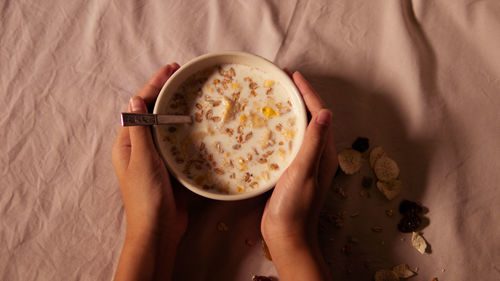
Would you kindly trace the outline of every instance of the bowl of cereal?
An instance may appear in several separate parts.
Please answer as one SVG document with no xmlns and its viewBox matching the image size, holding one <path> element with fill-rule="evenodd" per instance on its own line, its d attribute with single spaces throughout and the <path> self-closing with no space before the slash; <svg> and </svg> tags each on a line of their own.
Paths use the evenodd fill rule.
<svg viewBox="0 0 500 281">
<path fill-rule="evenodd" d="M 192 60 L 184 65 L 172 75 L 161 90 L 154 108 L 155 114 L 190 115 L 194 121 L 190 124 L 157 125 L 153 127 L 153 136 L 156 146 L 169 170 L 185 187 L 204 197 L 221 200 L 238 200 L 253 197 L 270 190 L 295 157 L 303 140 L 307 123 L 306 109 L 300 94 L 294 83 L 284 71 L 266 59 L 252 54 L 241 52 L 221 52 L 203 55 Z"/>
</svg>

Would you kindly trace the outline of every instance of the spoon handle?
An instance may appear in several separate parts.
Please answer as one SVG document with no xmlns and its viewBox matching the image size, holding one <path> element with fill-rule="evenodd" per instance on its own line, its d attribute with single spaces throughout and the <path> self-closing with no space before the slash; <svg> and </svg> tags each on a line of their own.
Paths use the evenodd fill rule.
<svg viewBox="0 0 500 281">
<path fill-rule="evenodd" d="M 192 119 L 191 116 L 177 115 L 150 114 L 140 113 L 129 113 L 121 112 L 121 126 L 141 126 L 158 125 L 178 123 L 192 123 Z"/>
</svg>

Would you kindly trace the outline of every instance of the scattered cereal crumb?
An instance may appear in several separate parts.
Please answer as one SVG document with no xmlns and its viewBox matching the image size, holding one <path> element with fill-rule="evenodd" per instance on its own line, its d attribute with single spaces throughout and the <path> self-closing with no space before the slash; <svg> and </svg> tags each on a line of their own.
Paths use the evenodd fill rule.
<svg viewBox="0 0 500 281">
<path fill-rule="evenodd" d="M 339 218 L 335 220 L 335 226 L 338 228 L 342 228 L 344 225 L 344 220 L 340 218 Z"/>
<path fill-rule="evenodd" d="M 382 148 L 383 147 L 378 146 L 378 147 L 373 148 L 370 153 L 370 160 L 369 158 L 370 166 L 373 168 L 375 164 L 375 163 L 378 159 L 384 155 L 385 155 L 385 153 Z"/>
<path fill-rule="evenodd" d="M 350 237 L 349 236 L 348 241 L 354 244 L 358 244 L 359 243 L 359 239 L 355 237 Z"/>
<path fill-rule="evenodd" d="M 338 156 L 339 165 L 342 170 L 345 174 L 350 175 L 357 173 L 360 169 L 362 165 L 362 157 L 361 153 L 353 149 L 348 148 L 350 149 L 344 149 Z"/>
<path fill-rule="evenodd" d="M 411 277 L 415 275 L 416 273 L 411 270 L 407 264 L 399 264 L 401 265 L 394 266 L 392 270 L 396 273 L 396 275 L 400 278 L 406 279 Z"/>
<path fill-rule="evenodd" d="M 376 272 L 374 277 L 375 281 L 399 281 L 399 277 L 398 276 L 394 271 L 386 269 L 381 269 Z"/>
<path fill-rule="evenodd" d="M 217 230 L 221 232 L 225 232 L 228 231 L 228 226 L 223 222 L 218 222 L 217 226 Z"/>
<path fill-rule="evenodd" d="M 387 209 L 389 210 L 385 210 L 385 212 L 386 216 L 391 217 L 393 216 L 394 212 L 392 209 Z"/>
<path fill-rule="evenodd" d="M 374 232 L 375 232 L 379 233 L 383 231 L 383 227 L 379 226 L 374 226 L 370 229 Z"/>
<path fill-rule="evenodd" d="M 367 193 L 367 191 L 363 190 L 362 189 L 359 193 L 360 197 L 365 197 Z"/>
<path fill-rule="evenodd" d="M 396 179 L 392 179 L 392 180 L 386 182 L 378 181 L 376 185 L 377 185 L 378 190 L 389 200 L 391 200 L 395 198 L 401 192 L 402 188 L 402 183 L 401 181 Z"/>
<path fill-rule="evenodd" d="M 342 253 L 347 256 L 351 254 L 352 252 L 352 248 L 353 244 L 349 242 L 347 242 L 341 249 L 341 253 Z"/>
<path fill-rule="evenodd" d="M 399 175 L 399 168 L 396 162 L 392 159 L 385 155 L 381 157 L 375 162 L 373 169 L 377 177 L 380 181 L 385 181 L 387 182 L 396 179 Z"/>
<path fill-rule="evenodd" d="M 421 254 L 424 254 L 427 248 L 427 244 L 423 236 L 413 231 L 411 241 L 414 248 L 418 250 Z"/>
<path fill-rule="evenodd" d="M 338 187 L 338 186 L 334 188 L 334 191 L 338 194 L 339 194 L 341 198 L 346 199 L 348 197 L 346 192 L 342 187 Z"/>
</svg>

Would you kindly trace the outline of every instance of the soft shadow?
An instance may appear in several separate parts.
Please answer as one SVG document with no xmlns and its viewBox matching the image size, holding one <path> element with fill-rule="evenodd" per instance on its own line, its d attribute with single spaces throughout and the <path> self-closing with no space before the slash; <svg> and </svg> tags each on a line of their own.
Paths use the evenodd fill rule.
<svg viewBox="0 0 500 281">
<path fill-rule="evenodd" d="M 251 199 L 229 202 L 218 201 L 204 198 L 191 193 L 188 200 L 190 214 L 188 230 L 179 245 L 175 271 L 173 280 L 237 280 L 236 276 L 241 275 L 241 266 L 245 259 L 254 251 L 261 251 L 260 221 L 263 209 L 269 193 Z M 227 226 L 227 231 L 221 231 L 217 226 L 220 221 Z M 259 275 L 263 272 L 251 272 L 247 280 L 251 280 L 251 274 Z"/>
<path fill-rule="evenodd" d="M 397 229 L 397 224 L 402 217 L 398 212 L 398 206 L 403 198 L 418 202 L 424 193 L 427 185 L 428 166 L 432 158 L 434 147 L 432 140 L 410 136 L 405 124 L 404 114 L 393 101 L 387 98 L 387 94 L 369 90 L 343 79 L 312 73 L 304 73 L 334 113 L 335 137 L 337 152 L 349 147 L 359 135 L 370 139 L 370 148 L 363 156 L 368 159 L 369 151 L 376 146 L 382 146 L 388 155 L 398 163 L 401 169 L 400 178 L 404 184 L 403 192 L 390 202 L 376 188 L 376 178 L 367 161 L 359 173 L 350 177 L 340 172 L 335 179 L 324 206 L 320 229 L 320 239 L 324 256 L 328 263 L 334 277 L 343 280 L 370 280 L 376 270 L 391 267 L 401 262 L 393 255 L 393 249 L 401 246 L 401 243 L 411 243 L 408 234 L 402 234 Z M 368 188 L 362 187 L 361 182 L 364 175 L 374 179 L 372 186 Z M 393 210 L 391 217 L 386 214 L 386 210 Z M 377 232 L 379 225 L 383 231 Z M 428 219 L 424 224 L 429 225 Z"/>
</svg>

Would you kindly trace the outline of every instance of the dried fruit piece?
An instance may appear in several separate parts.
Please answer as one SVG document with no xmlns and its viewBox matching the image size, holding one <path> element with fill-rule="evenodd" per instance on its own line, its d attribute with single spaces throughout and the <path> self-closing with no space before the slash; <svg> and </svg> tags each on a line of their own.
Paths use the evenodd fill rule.
<svg viewBox="0 0 500 281">
<path fill-rule="evenodd" d="M 386 156 L 381 156 L 375 163 L 373 168 L 375 173 L 377 177 L 380 181 L 385 181 L 387 182 L 398 178 L 399 174 L 399 168 L 396 162 L 390 158 Z"/>
<path fill-rule="evenodd" d="M 394 266 L 392 270 L 394 271 L 399 278 L 403 278 L 404 279 L 409 278 L 415 275 L 415 272 L 412 271 L 407 264 L 399 264 L 401 265 Z"/>
<path fill-rule="evenodd" d="M 378 181 L 376 185 L 377 185 L 378 190 L 389 200 L 391 200 L 395 198 L 401 192 L 402 188 L 402 183 L 400 180 L 394 179 L 387 182 L 384 182 Z"/>
<path fill-rule="evenodd" d="M 419 214 L 420 214 L 423 212 L 423 208 L 417 203 L 412 201 L 406 200 L 402 200 L 399 206 L 399 212 L 404 215 Z"/>
<path fill-rule="evenodd" d="M 370 160 L 369 158 L 370 164 L 370 166 L 373 168 L 375 164 L 376 161 L 381 157 L 385 155 L 385 153 L 382 148 L 382 147 L 378 146 L 380 147 L 375 147 L 375 148 L 371 150 L 370 155 Z"/>
<path fill-rule="evenodd" d="M 383 270 L 379 270 L 376 272 L 374 277 L 375 281 L 399 281 L 399 277 L 398 276 L 394 271 L 385 269 L 381 269 Z"/>
<path fill-rule="evenodd" d="M 338 156 L 339 165 L 342 170 L 345 174 L 350 175 L 357 173 L 360 169 L 362 165 L 362 157 L 361 153 L 353 149 L 344 149 Z"/>
<path fill-rule="evenodd" d="M 421 224 L 421 218 L 417 215 L 406 215 L 399 222 L 397 227 L 399 231 L 405 233 L 409 233 L 414 231 L 418 229 Z"/>
<path fill-rule="evenodd" d="M 366 151 L 369 147 L 369 138 L 359 137 L 352 143 L 351 147 L 355 150 L 362 153 Z"/>
<path fill-rule="evenodd" d="M 424 254 L 427 248 L 427 244 L 423 236 L 413 231 L 411 241 L 414 248 L 418 250 L 421 254 Z"/>
</svg>

